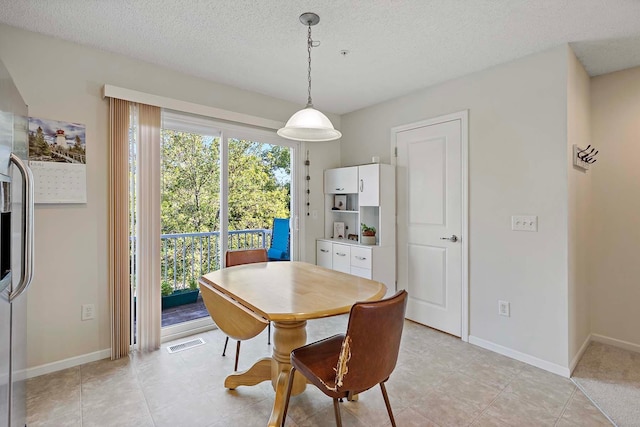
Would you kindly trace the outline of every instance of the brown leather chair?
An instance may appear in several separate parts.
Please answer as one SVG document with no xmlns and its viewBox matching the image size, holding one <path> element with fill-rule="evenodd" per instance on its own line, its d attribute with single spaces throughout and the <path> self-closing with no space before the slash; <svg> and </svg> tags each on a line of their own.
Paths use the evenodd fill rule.
<svg viewBox="0 0 640 427">
<path fill-rule="evenodd" d="M 227 251 L 225 257 L 225 263 L 226 267 L 229 267 L 237 265 L 264 262 L 268 262 L 267 251 L 264 247 L 259 249 L 253 249 L 241 250 Z M 234 369 L 237 372 L 241 340 L 237 339 Z M 226 356 L 226 351 L 229 340 L 229 336 L 227 335 L 224 346 L 222 356 Z M 270 326 L 270 322 L 268 322 L 268 345 L 270 345 L 270 339 L 271 333 Z"/>
<path fill-rule="evenodd" d="M 385 383 L 396 366 L 404 320 L 408 292 L 403 290 L 388 299 L 372 302 L 358 302 L 351 309 L 346 335 L 337 335 L 293 350 L 290 357 L 292 366 L 282 421 L 284 427 L 294 375 L 297 372 L 303 374 L 307 380 L 333 399 L 337 427 L 342 427 L 339 404 L 343 397 L 350 400 L 357 394 L 363 392 L 379 384 L 392 425 L 396 426 L 384 383 Z"/>
</svg>

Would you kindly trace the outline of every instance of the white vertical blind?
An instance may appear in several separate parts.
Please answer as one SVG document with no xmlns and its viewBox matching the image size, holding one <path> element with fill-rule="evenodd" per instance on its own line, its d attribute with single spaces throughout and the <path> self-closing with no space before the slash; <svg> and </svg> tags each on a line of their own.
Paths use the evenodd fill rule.
<svg viewBox="0 0 640 427">
<path fill-rule="evenodd" d="M 161 129 L 161 108 L 148 105 L 138 104 L 137 179 L 136 197 L 137 213 L 136 229 L 137 243 L 136 249 L 137 275 L 137 283 L 139 306 L 139 312 L 137 313 L 138 331 L 137 344 L 140 351 L 152 351 L 158 349 L 161 343 L 161 273 L 160 268 L 161 252 L 160 248 L 161 224 L 160 210 L 161 196 L 160 186 L 161 182 L 160 159 Z"/>
</svg>

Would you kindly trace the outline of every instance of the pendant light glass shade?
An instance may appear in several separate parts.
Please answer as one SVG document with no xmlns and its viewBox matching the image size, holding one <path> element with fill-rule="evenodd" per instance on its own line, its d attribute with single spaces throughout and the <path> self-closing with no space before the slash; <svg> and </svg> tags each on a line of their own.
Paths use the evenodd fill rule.
<svg viewBox="0 0 640 427">
<path fill-rule="evenodd" d="M 335 129 L 329 119 L 321 112 L 311 107 L 307 107 L 293 114 L 284 127 L 278 130 L 277 134 L 283 138 L 300 141 L 313 142 L 322 142 L 336 140 L 342 136 L 341 132 Z"/>
<path fill-rule="evenodd" d="M 308 12 L 302 14 L 299 18 L 301 23 L 308 27 L 307 47 L 308 55 L 308 99 L 306 107 L 292 115 L 284 127 L 278 130 L 277 134 L 283 138 L 300 141 L 311 142 L 320 142 L 336 140 L 342 136 L 341 132 L 336 130 L 329 119 L 321 112 L 313 108 L 311 93 L 311 48 L 319 45 L 319 42 L 314 42 L 311 37 L 311 27 L 317 24 L 320 20 L 319 16 L 314 13 Z"/>
</svg>

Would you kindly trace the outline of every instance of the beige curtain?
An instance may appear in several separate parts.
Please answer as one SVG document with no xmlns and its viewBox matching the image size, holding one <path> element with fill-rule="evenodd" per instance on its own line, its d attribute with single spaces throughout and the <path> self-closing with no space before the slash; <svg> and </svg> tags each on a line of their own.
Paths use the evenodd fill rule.
<svg viewBox="0 0 640 427">
<path fill-rule="evenodd" d="M 111 330 L 111 359 L 117 359 L 128 355 L 130 347 L 130 317 L 131 313 L 130 304 L 129 245 L 129 193 L 128 189 L 129 169 L 129 130 L 130 104 L 126 101 L 110 98 L 110 135 L 109 158 L 109 287 L 111 314 L 110 318 Z"/>
<path fill-rule="evenodd" d="M 131 347 L 131 283 L 130 268 L 135 268 L 138 303 L 137 320 L 137 348 L 143 351 L 151 351 L 159 348 L 161 341 L 160 237 L 160 137 L 161 115 L 160 108 L 141 104 L 137 105 L 120 99 L 110 98 L 109 196 L 109 287 L 111 314 L 111 359 L 117 359 L 128 355 Z M 130 169 L 130 153 L 136 156 L 135 199 L 135 266 L 130 265 L 130 193 L 129 189 Z M 130 151 L 129 131 L 131 127 L 130 110 L 133 105 L 136 112 L 136 149 Z"/>
<path fill-rule="evenodd" d="M 136 185 L 136 234 L 137 238 L 136 253 L 136 270 L 138 305 L 137 319 L 138 329 L 137 341 L 138 347 L 141 351 L 152 351 L 158 349 L 161 343 L 161 272 L 160 261 L 161 257 L 160 248 L 161 223 L 160 218 L 160 178 L 161 108 L 142 104 L 138 104 L 138 125 Z"/>
</svg>

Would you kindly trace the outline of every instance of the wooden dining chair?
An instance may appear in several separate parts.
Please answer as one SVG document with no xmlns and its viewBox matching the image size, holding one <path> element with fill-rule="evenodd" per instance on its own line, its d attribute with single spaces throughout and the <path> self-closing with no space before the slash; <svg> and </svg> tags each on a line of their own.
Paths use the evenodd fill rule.
<svg viewBox="0 0 640 427">
<path fill-rule="evenodd" d="M 268 261 L 267 250 L 263 248 L 253 249 L 227 251 L 225 257 L 225 266 L 230 267 L 238 265 L 255 263 Z M 237 371 L 240 349 L 241 339 L 237 339 L 234 371 Z M 226 356 L 226 351 L 229 340 L 229 334 L 227 334 L 223 350 L 222 356 Z M 267 323 L 268 333 L 268 345 L 270 345 L 270 337 L 271 335 L 270 322 Z"/>
<path fill-rule="evenodd" d="M 404 290 L 387 299 L 371 302 L 357 302 L 351 309 L 346 335 L 336 335 L 293 350 L 290 356 L 292 364 L 282 421 L 284 427 L 294 376 L 297 372 L 304 375 L 308 381 L 317 387 L 325 394 L 333 399 L 334 409 L 337 427 L 342 427 L 339 404 L 343 397 L 351 400 L 354 396 L 379 384 L 392 425 L 396 426 L 384 383 L 385 383 L 396 366 L 404 320 L 408 292 Z"/>
<path fill-rule="evenodd" d="M 254 337 L 261 333 L 268 325 L 269 321 L 250 310 L 238 304 L 232 299 L 206 283 L 200 282 L 200 289 L 204 303 L 210 315 L 218 327 L 227 335 L 239 341 L 249 339 Z M 236 353 L 235 367 L 234 370 L 237 370 L 238 358 L 238 353 Z"/>
</svg>

